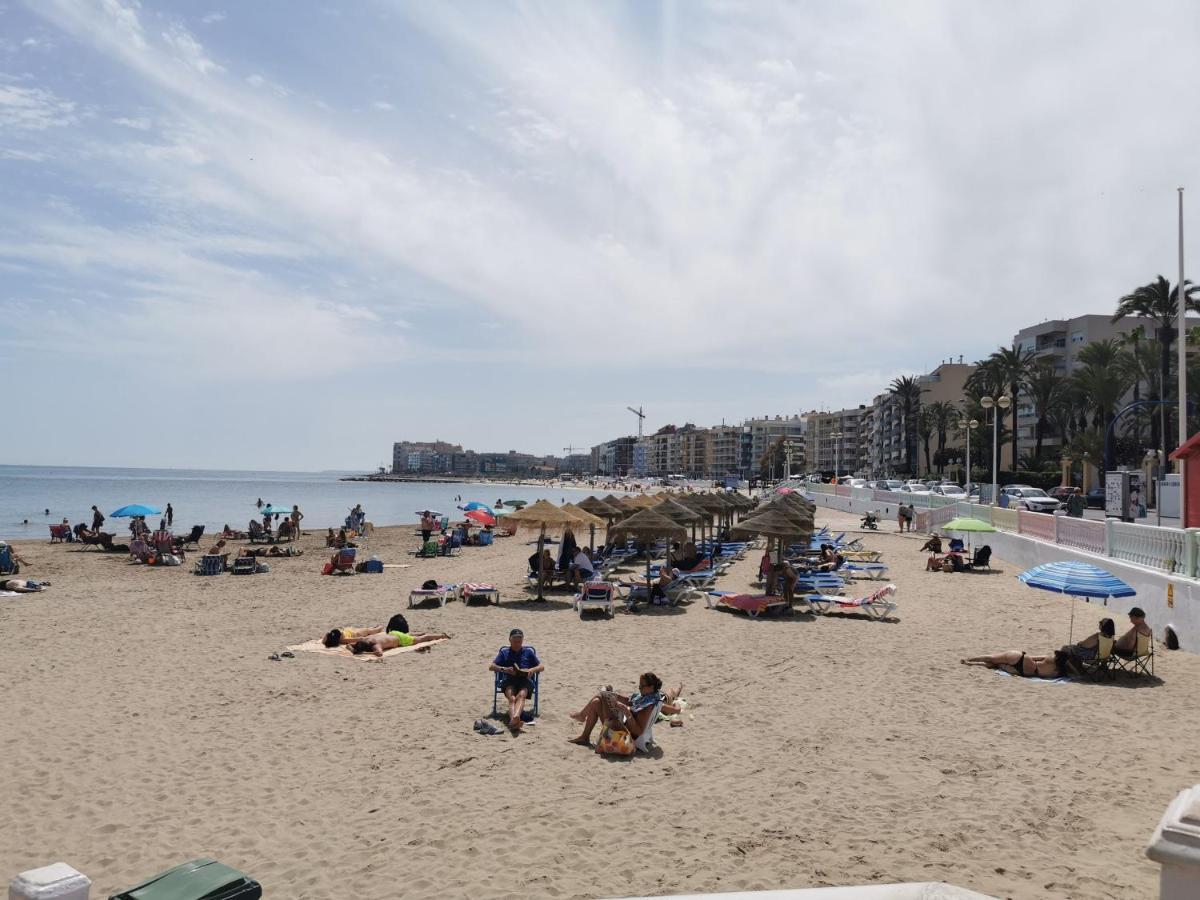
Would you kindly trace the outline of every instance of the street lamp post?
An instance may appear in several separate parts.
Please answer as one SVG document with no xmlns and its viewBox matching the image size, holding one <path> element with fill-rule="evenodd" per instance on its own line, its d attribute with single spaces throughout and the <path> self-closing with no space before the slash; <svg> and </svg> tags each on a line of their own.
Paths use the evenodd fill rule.
<svg viewBox="0 0 1200 900">
<path fill-rule="evenodd" d="M 835 464 L 835 483 L 839 481 L 840 458 L 839 453 L 840 441 L 843 436 L 843 432 L 839 431 L 833 431 L 830 436 L 834 442 Z"/>
<path fill-rule="evenodd" d="M 972 431 L 978 427 L 979 423 L 977 419 L 972 418 L 967 422 L 966 435 L 966 481 L 965 488 L 969 495 L 971 488 L 971 457 L 970 444 Z"/>
<path fill-rule="evenodd" d="M 990 502 L 992 506 L 996 506 L 998 498 L 998 427 L 1000 414 L 1011 406 L 1011 398 L 1004 393 L 996 397 L 984 396 L 980 401 L 981 406 L 986 410 L 993 410 L 993 447 L 992 470 L 992 488 Z"/>
</svg>

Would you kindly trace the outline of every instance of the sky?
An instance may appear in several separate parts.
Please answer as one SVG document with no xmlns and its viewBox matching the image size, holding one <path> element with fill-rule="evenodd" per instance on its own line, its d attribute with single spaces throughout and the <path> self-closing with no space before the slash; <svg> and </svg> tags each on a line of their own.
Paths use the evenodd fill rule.
<svg viewBox="0 0 1200 900">
<path fill-rule="evenodd" d="M 1176 187 L 1200 210 L 1200 120 L 1195 115 L 1200 12 L 1191 2 L 729 2 L 533 2 L 0 0 L 0 383 L 7 398 L 0 463 L 288 469 L 367 469 L 390 462 L 393 440 L 450 440 L 474 449 L 558 453 L 637 431 L 629 406 L 645 406 L 648 432 L 669 423 L 705 425 L 868 402 L 896 376 L 926 372 L 948 357 L 980 358 L 1043 319 L 1111 311 L 1120 296 L 1158 274 L 1176 277 Z"/>
</svg>

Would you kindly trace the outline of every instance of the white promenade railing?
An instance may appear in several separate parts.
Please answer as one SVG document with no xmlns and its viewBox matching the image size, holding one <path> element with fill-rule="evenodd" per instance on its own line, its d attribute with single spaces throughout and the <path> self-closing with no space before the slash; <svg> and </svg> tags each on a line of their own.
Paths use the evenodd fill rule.
<svg viewBox="0 0 1200 900">
<path fill-rule="evenodd" d="M 1195 578 L 1200 577 L 1200 529 L 1180 529 L 1125 523 L 1114 519 L 1094 520 L 1047 514 L 959 501 L 935 495 L 910 495 L 905 493 L 795 481 L 789 485 L 806 493 L 840 496 L 859 501 L 886 504 L 912 503 L 917 509 L 915 525 L 918 531 L 928 532 L 939 528 L 957 516 L 972 517 L 988 523 L 1000 531 L 1018 533 L 1039 540 L 1086 551 L 1168 573 Z"/>
</svg>

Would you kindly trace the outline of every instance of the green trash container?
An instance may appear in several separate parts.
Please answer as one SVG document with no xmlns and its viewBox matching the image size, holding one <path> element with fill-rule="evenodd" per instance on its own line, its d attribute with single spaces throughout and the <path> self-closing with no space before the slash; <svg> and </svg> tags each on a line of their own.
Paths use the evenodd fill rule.
<svg viewBox="0 0 1200 900">
<path fill-rule="evenodd" d="M 262 897 L 262 889 L 260 884 L 241 873 L 212 859 L 198 859 L 180 865 L 159 874 L 132 888 L 112 896 L 109 900 L 255 900 Z"/>
</svg>

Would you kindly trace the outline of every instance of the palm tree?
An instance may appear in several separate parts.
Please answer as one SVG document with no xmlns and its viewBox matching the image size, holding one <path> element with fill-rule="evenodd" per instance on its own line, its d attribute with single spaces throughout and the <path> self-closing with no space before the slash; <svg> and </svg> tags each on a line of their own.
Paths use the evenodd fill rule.
<svg viewBox="0 0 1200 900">
<path fill-rule="evenodd" d="M 1168 280 L 1159 274 L 1155 280 L 1138 288 L 1120 299 L 1112 319 L 1114 323 L 1127 316 L 1140 316 L 1154 319 L 1156 323 L 1156 337 L 1159 343 L 1159 373 L 1162 395 L 1156 399 L 1165 400 L 1171 371 L 1170 348 L 1177 335 L 1176 325 L 1179 296 L 1179 285 L 1172 289 Z M 1183 286 L 1185 307 L 1189 310 L 1200 311 L 1200 303 L 1194 298 L 1199 289 L 1186 279 Z M 1167 432 L 1167 405 L 1160 405 L 1161 440 L 1167 452 L 1175 448 Z"/>
<path fill-rule="evenodd" d="M 925 470 L 928 474 L 932 469 L 930 442 L 934 434 L 934 423 L 930 407 L 923 406 L 919 408 L 917 419 L 917 426 L 918 436 L 922 444 L 925 458 Z"/>
<path fill-rule="evenodd" d="M 945 447 L 948 431 L 957 424 L 959 412 L 955 405 L 947 401 L 938 401 L 931 404 L 927 407 L 932 419 L 933 427 L 937 436 L 937 457 L 939 461 L 939 472 L 944 472 Z"/>
<path fill-rule="evenodd" d="M 1092 425 L 1099 428 L 1103 436 L 1119 402 L 1129 387 L 1128 375 L 1118 363 L 1121 353 L 1118 342 L 1113 338 L 1088 344 L 1080 350 L 1077 359 L 1082 364 L 1071 377 L 1093 412 Z"/>
<path fill-rule="evenodd" d="M 916 376 L 904 376 L 894 379 L 890 387 L 890 392 L 900 405 L 905 446 L 906 463 L 909 472 L 915 475 L 918 469 L 917 458 L 917 418 L 920 405 L 922 389 Z"/>
<path fill-rule="evenodd" d="M 1015 469 L 1018 455 L 1018 402 L 1020 389 L 1028 379 L 1037 354 L 1031 349 L 1001 347 L 990 355 L 989 359 L 993 361 L 996 371 L 995 377 L 1004 385 L 1008 387 L 1012 403 L 1011 459 Z"/>
<path fill-rule="evenodd" d="M 785 438 L 781 436 L 765 448 L 759 460 L 759 466 L 765 477 L 769 479 L 773 478 L 777 466 L 782 466 L 785 458 L 784 446 Z"/>
<path fill-rule="evenodd" d="M 1025 385 L 1027 393 L 1033 405 L 1036 417 L 1034 458 L 1040 462 L 1044 437 L 1054 407 L 1063 403 L 1066 390 L 1066 378 L 1055 371 L 1051 360 L 1042 357 L 1033 366 Z"/>
</svg>

